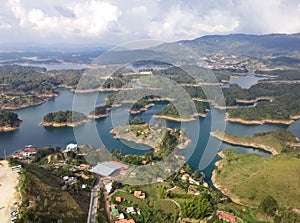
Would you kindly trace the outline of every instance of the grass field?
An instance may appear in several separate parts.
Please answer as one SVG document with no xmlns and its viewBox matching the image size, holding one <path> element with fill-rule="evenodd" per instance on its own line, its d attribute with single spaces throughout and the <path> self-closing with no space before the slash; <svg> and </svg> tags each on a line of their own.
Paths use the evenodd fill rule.
<svg viewBox="0 0 300 223">
<path fill-rule="evenodd" d="M 231 150 L 224 151 L 225 157 L 220 161 L 219 166 L 221 166 L 216 177 L 216 181 L 224 188 L 228 189 L 229 193 L 238 196 L 240 199 L 241 203 L 257 207 L 267 195 L 271 195 L 277 200 L 280 205 L 285 206 L 300 208 L 300 179 L 299 175 L 300 165 L 300 159 L 288 154 L 283 154 L 270 157 L 263 157 L 253 154 L 247 154 L 243 155 Z"/>
</svg>

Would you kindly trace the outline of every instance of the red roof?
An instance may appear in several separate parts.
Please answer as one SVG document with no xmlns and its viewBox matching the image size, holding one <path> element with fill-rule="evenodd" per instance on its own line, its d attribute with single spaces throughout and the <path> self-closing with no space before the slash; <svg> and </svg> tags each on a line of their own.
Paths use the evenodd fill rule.
<svg viewBox="0 0 300 223">
<path fill-rule="evenodd" d="M 116 221 L 116 223 L 134 223 L 136 222 L 132 219 L 126 220 L 127 219 L 123 220 Z"/>
<path fill-rule="evenodd" d="M 223 211 L 219 211 L 218 213 L 217 211 L 217 216 L 221 219 L 222 219 L 231 223 L 236 223 L 236 216 L 232 215 L 234 214 L 227 213 Z"/>
<path fill-rule="evenodd" d="M 38 150 L 35 148 L 30 147 L 32 148 L 26 148 L 22 151 L 25 152 L 30 153 L 34 153 Z"/>
</svg>

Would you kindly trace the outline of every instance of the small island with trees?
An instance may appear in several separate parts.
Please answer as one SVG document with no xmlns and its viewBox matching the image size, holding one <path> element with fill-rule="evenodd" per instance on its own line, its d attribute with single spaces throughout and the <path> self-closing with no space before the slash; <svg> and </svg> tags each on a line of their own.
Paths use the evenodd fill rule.
<svg viewBox="0 0 300 223">
<path fill-rule="evenodd" d="M 18 118 L 18 114 L 14 113 L 15 112 L 0 110 L 0 132 L 7 132 L 16 130 L 18 128 L 22 121 Z"/>
<path fill-rule="evenodd" d="M 55 127 L 62 127 L 66 126 L 69 127 L 73 127 L 86 123 L 88 120 L 88 118 L 82 113 L 74 111 L 68 110 L 66 111 L 61 111 L 48 113 L 48 114 L 44 116 L 43 120 L 44 121 L 40 124 L 46 127 L 50 126 Z"/>
<path fill-rule="evenodd" d="M 107 105 L 102 105 L 104 106 L 97 106 L 94 110 L 89 113 L 88 118 L 92 119 L 96 119 L 105 118 L 109 116 L 109 111 L 111 110 L 111 106 Z"/>
</svg>

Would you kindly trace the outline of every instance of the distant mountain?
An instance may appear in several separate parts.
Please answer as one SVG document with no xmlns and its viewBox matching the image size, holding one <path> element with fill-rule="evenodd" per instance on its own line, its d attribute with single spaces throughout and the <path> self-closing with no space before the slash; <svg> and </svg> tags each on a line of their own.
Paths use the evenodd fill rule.
<svg viewBox="0 0 300 223">
<path fill-rule="evenodd" d="M 198 63 L 200 57 L 219 53 L 227 55 L 233 55 L 251 57 L 257 57 L 274 56 L 278 57 L 287 56 L 300 59 L 300 33 L 296 34 L 280 34 L 258 35 L 237 34 L 223 35 L 213 35 L 205 36 L 192 40 L 186 40 L 170 43 L 165 43 L 154 47 L 141 50 L 132 50 L 134 51 L 127 50 L 115 52 L 113 51 L 105 53 L 103 56 L 97 63 L 105 64 L 114 63 L 112 64 L 130 63 L 139 60 L 156 60 L 174 64 L 191 63 Z"/>
<path fill-rule="evenodd" d="M 197 53 L 203 54 L 214 53 L 235 54 L 249 56 L 266 56 L 274 54 L 282 54 L 300 51 L 300 33 L 288 35 L 289 34 L 280 34 L 258 35 L 237 34 L 225 35 L 217 35 L 205 36 L 192 40 L 184 40 L 178 42 L 197 51 Z"/>
</svg>

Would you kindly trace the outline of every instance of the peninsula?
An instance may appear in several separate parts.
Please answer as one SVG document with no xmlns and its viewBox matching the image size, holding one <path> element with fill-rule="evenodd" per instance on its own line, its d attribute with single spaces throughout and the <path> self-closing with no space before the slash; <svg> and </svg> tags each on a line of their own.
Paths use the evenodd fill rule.
<svg viewBox="0 0 300 223">
<path fill-rule="evenodd" d="M 176 148 L 183 149 L 189 144 L 190 140 L 185 134 L 184 131 L 177 129 L 173 129 L 163 128 L 158 121 L 158 123 L 149 124 L 145 123 L 137 124 L 134 122 L 129 125 L 116 127 L 109 132 L 115 134 L 114 138 L 124 139 L 128 141 L 132 141 L 138 144 L 143 144 L 153 148 L 155 153 L 159 152 L 161 148 L 162 143 L 166 137 L 170 140 L 171 138 L 174 142 L 174 146 L 176 143 Z"/>
<path fill-rule="evenodd" d="M 267 196 L 271 196 L 283 206 L 289 207 L 291 208 L 300 207 L 299 190 L 298 186 L 300 182 L 299 173 L 300 166 L 299 157 L 297 158 L 294 153 L 285 153 L 270 157 L 264 157 L 254 154 L 241 154 L 232 150 L 225 150 L 218 154 L 223 158 L 215 164 L 217 168 L 213 173 L 212 180 L 214 186 L 227 196 L 231 198 L 232 201 L 238 204 L 256 208 L 259 207 Z"/>
<path fill-rule="evenodd" d="M 274 155 L 280 154 L 283 149 L 288 146 L 293 146 L 298 145 L 299 142 L 296 136 L 289 131 L 280 129 L 281 130 L 270 131 L 272 132 L 257 133 L 251 136 L 239 136 L 231 134 L 226 132 L 220 131 L 211 132 L 210 134 L 214 137 L 220 140 L 229 144 L 242 146 L 255 148 L 264 150 Z"/>
</svg>

